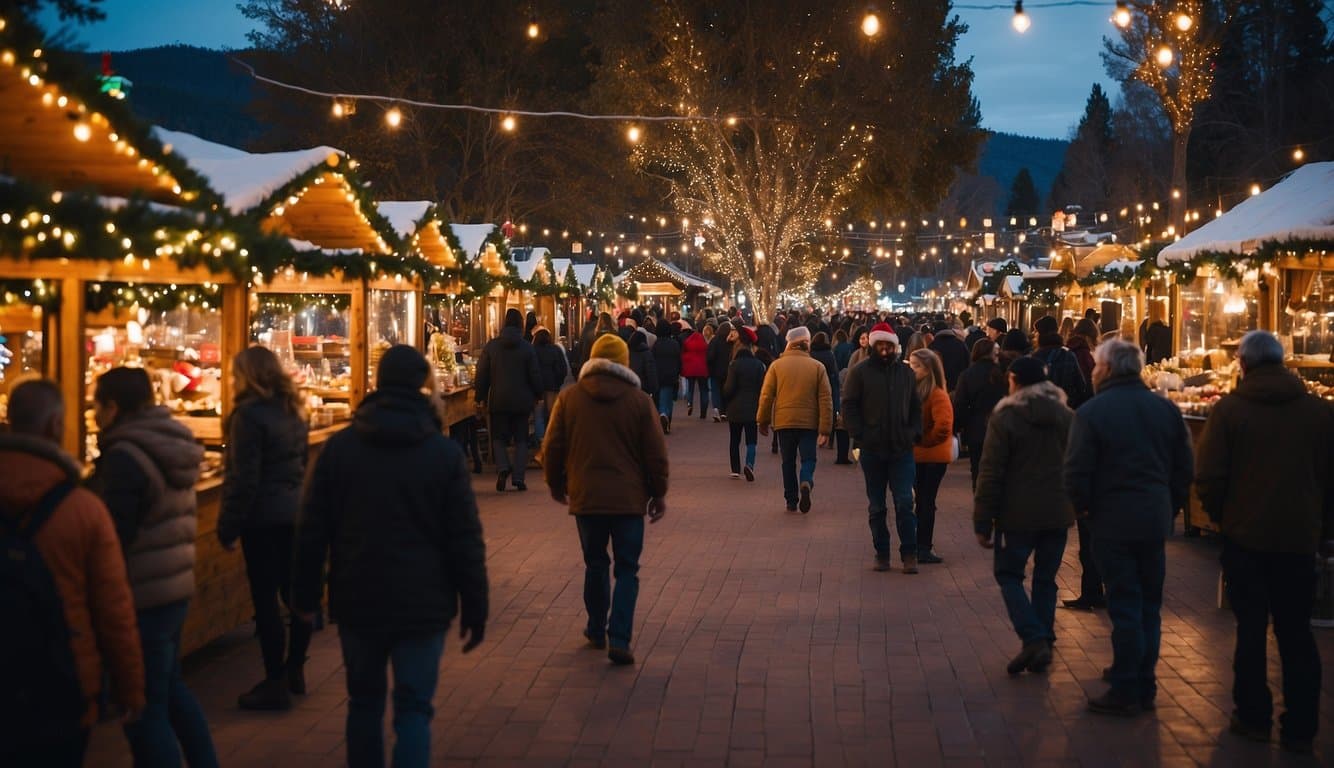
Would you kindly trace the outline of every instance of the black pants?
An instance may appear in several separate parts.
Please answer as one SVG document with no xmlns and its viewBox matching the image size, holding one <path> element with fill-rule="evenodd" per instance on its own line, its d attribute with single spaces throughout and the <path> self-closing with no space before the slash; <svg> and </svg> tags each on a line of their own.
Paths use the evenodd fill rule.
<svg viewBox="0 0 1334 768">
<path fill-rule="evenodd" d="M 1077 524 L 1079 547 L 1079 561 L 1082 569 L 1081 580 L 1080 599 L 1090 601 L 1104 601 L 1104 591 L 1101 573 L 1094 555 L 1094 543 L 1090 525 L 1086 519 L 1078 519 Z"/>
<path fill-rule="evenodd" d="M 934 463 L 917 463 L 914 487 L 916 498 L 915 506 L 917 518 L 917 549 L 919 553 L 927 553 L 933 550 L 933 537 L 936 512 L 936 503 L 938 492 L 949 464 Z"/>
<path fill-rule="evenodd" d="M 975 490 L 978 477 L 983 446 L 982 442 L 973 443 L 969 441 L 967 448 L 970 463 L 971 481 L 971 487 Z M 1083 539 L 1081 537 L 1081 552 Z"/>
<path fill-rule="evenodd" d="M 286 666 L 284 655 L 285 639 L 279 597 L 290 610 L 290 577 L 292 569 L 294 525 L 288 525 L 243 529 L 241 541 L 267 679 L 282 679 Z M 289 660 L 296 665 L 304 664 L 312 633 L 312 625 L 291 614 Z"/>
<path fill-rule="evenodd" d="M 729 443 L 729 456 L 733 473 L 740 473 L 742 466 L 740 450 L 741 439 L 744 431 L 745 443 L 747 448 L 745 465 L 753 467 L 755 459 L 755 447 L 757 443 L 757 422 L 743 423 L 730 420 L 729 425 L 730 436 Z"/>
<path fill-rule="evenodd" d="M 1282 688 L 1286 710 L 1280 719 L 1283 739 L 1312 740 L 1316 734 L 1321 683 L 1321 664 L 1310 623 L 1316 580 L 1312 554 L 1268 553 L 1245 549 L 1231 540 L 1225 540 L 1221 557 L 1228 597 L 1237 622 L 1237 633 L 1233 667 L 1234 675 L 1233 698 L 1239 718 L 1248 725 L 1268 728 L 1272 721 L 1273 705 L 1267 679 L 1267 628 L 1271 615 L 1282 666 Z"/>
<path fill-rule="evenodd" d="M 850 446 L 850 435 L 848 431 L 844 429 L 836 429 L 834 433 L 836 448 L 836 461 L 851 463 L 851 458 L 849 454 Z"/>
</svg>

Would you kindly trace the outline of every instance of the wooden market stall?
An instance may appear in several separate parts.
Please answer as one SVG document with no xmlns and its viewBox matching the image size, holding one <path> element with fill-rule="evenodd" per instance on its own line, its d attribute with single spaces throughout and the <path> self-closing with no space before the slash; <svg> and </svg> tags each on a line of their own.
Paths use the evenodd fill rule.
<svg viewBox="0 0 1334 768">
<path fill-rule="evenodd" d="M 1105 243 L 1082 255 L 1072 250 L 1058 250 L 1050 268 L 1070 272 L 1075 278 L 1065 293 L 1061 307 L 1063 314 L 1079 319 L 1091 308 L 1099 314 L 1101 332 L 1117 331 L 1126 321 L 1137 327 L 1146 315 L 1144 287 L 1129 287 L 1116 278 L 1128 277 L 1137 272 L 1142 263 L 1138 251 L 1128 246 L 1115 243 Z"/>
<path fill-rule="evenodd" d="M 660 304 L 665 312 L 678 311 L 685 313 L 687 308 L 702 306 L 701 302 L 710 303 L 724 294 L 723 289 L 683 270 L 670 263 L 649 256 L 613 279 L 615 283 L 623 293 L 632 285 L 636 303 L 649 305 Z"/>
</svg>

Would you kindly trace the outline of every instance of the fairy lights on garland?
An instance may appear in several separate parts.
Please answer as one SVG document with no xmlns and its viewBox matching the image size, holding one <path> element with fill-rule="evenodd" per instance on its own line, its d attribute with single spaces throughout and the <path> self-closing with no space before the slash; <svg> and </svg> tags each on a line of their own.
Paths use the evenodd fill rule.
<svg viewBox="0 0 1334 768">
<path fill-rule="evenodd" d="M 217 311 L 222 305 L 221 287 L 209 281 L 200 285 L 150 284 L 111 282 L 89 283 L 85 288 L 85 308 L 90 313 L 98 313 L 108 308 L 125 309 L 143 308 L 158 312 L 170 311 L 184 307 L 195 308 L 206 311 Z"/>
<path fill-rule="evenodd" d="M 60 299 L 57 287 L 40 279 L 35 280 L 0 280 L 0 307 L 19 305 L 26 305 L 39 308 L 49 312 L 58 309 Z"/>
</svg>

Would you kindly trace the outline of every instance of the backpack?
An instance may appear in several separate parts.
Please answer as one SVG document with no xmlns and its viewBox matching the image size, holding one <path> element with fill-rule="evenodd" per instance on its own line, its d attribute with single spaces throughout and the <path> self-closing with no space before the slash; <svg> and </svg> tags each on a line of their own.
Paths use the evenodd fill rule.
<svg viewBox="0 0 1334 768">
<path fill-rule="evenodd" d="M 70 731 L 78 728 L 86 706 L 70 643 L 70 633 L 57 585 L 33 539 L 74 486 L 66 481 L 47 492 L 32 510 L 15 521 L 0 518 L 0 615 L 5 617 L 6 629 L 0 633 L 0 687 L 0 753 L 24 743 L 49 743 L 52 738 L 66 737 Z"/>
</svg>

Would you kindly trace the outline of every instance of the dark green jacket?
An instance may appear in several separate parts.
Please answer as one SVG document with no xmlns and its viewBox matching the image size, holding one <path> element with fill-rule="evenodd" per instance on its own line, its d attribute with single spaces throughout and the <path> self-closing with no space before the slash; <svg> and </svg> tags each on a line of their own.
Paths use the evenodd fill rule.
<svg viewBox="0 0 1334 768">
<path fill-rule="evenodd" d="M 1206 513 L 1220 525 L 1223 534 L 1245 548 L 1264 552 L 1309 554 L 1315 552 L 1321 540 L 1334 537 L 1334 408 L 1328 403 L 1307 393 L 1302 381 L 1279 365 L 1265 365 L 1246 373 L 1234 392 L 1220 400 L 1212 410 L 1199 445 L 1196 466 L 1196 490 Z"/>
<path fill-rule="evenodd" d="M 1074 414 L 1066 405 L 1066 394 L 1049 380 L 1024 388 L 1000 401 L 992 413 L 986 432 L 975 492 L 974 520 L 977 533 L 989 534 L 994 526 L 1003 531 L 1028 532 L 1067 528 L 1074 523 L 1074 512 L 1064 488 L 1064 459 Z"/>
</svg>

